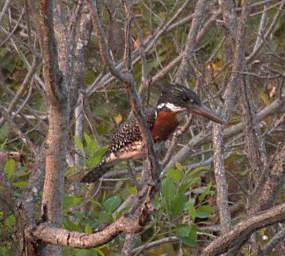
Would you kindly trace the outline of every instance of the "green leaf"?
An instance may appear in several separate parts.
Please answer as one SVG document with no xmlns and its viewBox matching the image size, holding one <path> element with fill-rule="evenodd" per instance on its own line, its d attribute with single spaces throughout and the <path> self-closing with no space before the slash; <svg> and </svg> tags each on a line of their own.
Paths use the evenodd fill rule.
<svg viewBox="0 0 285 256">
<path fill-rule="evenodd" d="M 155 209 L 158 210 L 161 208 L 161 202 L 158 194 L 156 193 L 154 197 L 153 204 Z"/>
<path fill-rule="evenodd" d="M 63 205 L 65 209 L 73 208 L 74 207 L 78 205 L 78 204 L 82 202 L 82 198 L 80 197 L 66 195 L 65 194 L 64 199 Z"/>
<path fill-rule="evenodd" d="M 205 167 L 204 166 L 200 166 L 192 170 L 191 170 L 186 171 L 190 173 L 188 174 L 191 176 L 193 176 L 197 174 L 201 175 L 203 173 L 201 171 L 205 170 Z"/>
<path fill-rule="evenodd" d="M 96 139 L 92 139 L 87 133 L 84 133 L 84 137 L 86 144 L 86 152 L 89 157 L 93 157 L 95 155 L 97 146 L 98 146 Z"/>
<path fill-rule="evenodd" d="M 84 229 L 84 232 L 88 234 L 90 234 L 94 231 L 93 230 L 91 226 L 87 224 Z"/>
<path fill-rule="evenodd" d="M 127 188 L 129 189 L 128 190 L 129 194 L 137 194 L 137 188 L 135 186 L 131 186 Z"/>
<path fill-rule="evenodd" d="M 74 223 L 70 220 L 68 219 L 70 218 L 66 217 L 63 222 L 64 228 L 68 229 L 69 230 L 76 231 L 80 231 L 80 225 L 78 223 Z"/>
<path fill-rule="evenodd" d="M 1 142 L 7 140 L 7 138 L 11 130 L 9 125 L 7 122 L 3 124 L 0 129 L 0 140 Z"/>
<path fill-rule="evenodd" d="M 95 151 L 94 155 L 91 159 L 86 162 L 87 166 L 90 168 L 95 167 L 101 160 L 103 156 L 107 150 L 107 148 L 106 147 L 102 147 Z"/>
<path fill-rule="evenodd" d="M 182 171 L 183 171 L 183 166 L 178 162 L 176 162 L 175 166 L 177 170 Z"/>
<path fill-rule="evenodd" d="M 210 183 L 204 188 L 203 188 L 202 192 L 199 197 L 199 202 L 203 202 L 206 197 L 206 196 L 211 195 L 212 195 L 213 192 L 211 190 L 212 184 Z"/>
<path fill-rule="evenodd" d="M 85 153 L 83 144 L 80 138 L 76 136 L 74 137 L 74 141 L 76 148 L 76 149 L 80 150 L 80 151 L 83 155 Z"/>
<path fill-rule="evenodd" d="M 120 204 L 121 204 L 122 200 L 119 196 L 115 196 L 108 198 L 103 204 L 104 209 L 109 213 L 111 213 L 116 209 L 117 209 Z"/>
<path fill-rule="evenodd" d="M 194 204 L 194 202 L 192 201 L 188 201 L 185 207 L 187 210 L 193 221 L 195 221 L 197 214 L 196 215 L 196 210 Z"/>
<path fill-rule="evenodd" d="M 187 237 L 191 231 L 191 226 L 190 226 L 186 224 L 181 224 L 183 225 L 178 225 L 176 229 L 176 236 L 179 237 Z"/>
<path fill-rule="evenodd" d="M 213 212 L 213 211 L 212 207 L 211 207 L 207 205 L 204 205 L 202 206 L 197 209 L 196 210 L 196 216 L 199 218 L 208 218 Z"/>
<path fill-rule="evenodd" d="M 4 170 L 6 175 L 9 180 L 10 180 L 13 175 L 14 172 L 16 168 L 16 164 L 15 160 L 11 159 L 8 159 L 5 164 Z"/>
<path fill-rule="evenodd" d="M 14 182 L 13 184 L 16 188 L 17 187 L 21 188 L 26 186 L 27 185 L 27 181 L 16 181 L 18 182 Z"/>
<path fill-rule="evenodd" d="M 110 213 L 106 211 L 102 211 L 102 213 L 101 211 L 98 217 L 98 223 L 100 224 L 104 224 L 112 222 L 113 220 L 111 213 Z"/>
<path fill-rule="evenodd" d="M 199 177 L 194 177 L 190 179 L 187 181 L 188 182 L 182 185 L 186 187 L 186 190 L 192 187 L 193 187 L 194 184 L 199 184 L 201 182 L 201 178 Z"/>
<path fill-rule="evenodd" d="M 171 204 L 170 212 L 172 217 L 174 218 L 179 216 L 181 215 L 185 205 L 187 201 L 187 198 L 184 193 L 179 193 L 174 196 L 172 201 Z"/>
<path fill-rule="evenodd" d="M 15 215 L 12 214 L 10 215 L 5 219 L 4 224 L 10 227 L 12 227 L 12 226 L 15 222 Z"/>
<path fill-rule="evenodd" d="M 92 142 L 92 138 L 89 136 L 90 135 L 85 132 L 84 135 L 84 139 L 86 143 L 86 144 L 90 144 Z"/>
<path fill-rule="evenodd" d="M 197 242 L 197 231 L 196 227 L 192 225 L 183 224 L 178 226 L 176 230 L 176 236 L 185 244 L 189 246 L 196 246 Z"/>
<path fill-rule="evenodd" d="M 176 194 L 176 186 L 173 181 L 169 178 L 165 178 L 162 182 L 162 185 L 161 189 L 163 198 L 165 200 L 167 208 L 170 209 L 172 201 Z"/>
<path fill-rule="evenodd" d="M 177 183 L 181 180 L 183 176 L 183 172 L 182 169 L 170 168 L 167 172 L 166 176 L 171 179 L 176 183 Z"/>
</svg>

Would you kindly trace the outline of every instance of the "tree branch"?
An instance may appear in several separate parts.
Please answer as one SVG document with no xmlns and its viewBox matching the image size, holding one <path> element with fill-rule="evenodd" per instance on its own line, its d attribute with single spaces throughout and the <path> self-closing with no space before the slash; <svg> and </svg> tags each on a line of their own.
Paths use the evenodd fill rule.
<svg viewBox="0 0 285 256">
<path fill-rule="evenodd" d="M 230 249 L 236 246 L 240 246 L 246 242 L 249 238 L 252 233 L 260 229 L 265 227 L 285 220 L 285 203 L 277 206 L 269 210 L 262 212 L 239 223 L 232 228 L 232 230 L 226 233 L 215 240 L 203 250 L 202 256 L 212 256 L 219 255 L 226 252 Z"/>
<path fill-rule="evenodd" d="M 194 13 L 194 17 L 192 21 L 190 30 L 188 34 L 185 48 L 183 52 L 182 59 L 181 63 L 176 74 L 176 76 L 175 81 L 178 83 L 183 84 L 185 80 L 189 77 L 191 68 L 190 63 L 191 60 L 194 53 L 194 48 L 195 50 L 197 40 L 197 36 L 203 20 L 207 11 L 208 5 L 209 4 L 207 0 L 199 0 L 196 4 L 195 10 Z"/>
<path fill-rule="evenodd" d="M 153 187 L 146 185 L 139 193 L 137 197 L 137 202 L 130 211 L 111 224 L 106 227 L 102 230 L 89 235 L 84 233 L 76 232 L 69 231 L 65 229 L 55 227 L 49 223 L 44 223 L 34 227 L 31 226 L 26 232 L 27 236 L 34 240 L 40 240 L 47 243 L 51 244 L 69 246 L 76 248 L 90 248 L 99 246 L 107 243 L 118 235 L 122 233 L 135 233 L 140 231 L 145 223 L 147 219 L 149 213 L 152 209 L 151 204 L 151 199 L 153 196 Z"/>
<path fill-rule="evenodd" d="M 55 37 L 54 31 L 53 14 L 53 1 L 47 0 L 40 0 L 40 13 L 41 21 L 40 25 L 41 35 L 41 46 L 43 59 L 44 69 L 43 75 L 44 74 L 45 83 L 47 94 L 49 98 L 53 105 L 58 105 L 60 101 L 66 99 L 67 92 L 60 87 L 62 81 L 62 77 L 61 73 L 59 69 L 58 60 L 58 55 Z"/>
</svg>

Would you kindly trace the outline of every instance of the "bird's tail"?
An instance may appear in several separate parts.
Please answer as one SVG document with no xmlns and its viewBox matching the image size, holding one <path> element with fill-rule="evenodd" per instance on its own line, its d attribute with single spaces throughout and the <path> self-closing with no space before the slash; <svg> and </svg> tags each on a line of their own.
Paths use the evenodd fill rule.
<svg viewBox="0 0 285 256">
<path fill-rule="evenodd" d="M 110 169 L 112 167 L 104 162 L 102 162 L 102 163 L 98 165 L 90 171 L 82 178 L 80 182 L 83 183 L 91 183 L 95 182 L 106 173 L 106 171 Z"/>
</svg>

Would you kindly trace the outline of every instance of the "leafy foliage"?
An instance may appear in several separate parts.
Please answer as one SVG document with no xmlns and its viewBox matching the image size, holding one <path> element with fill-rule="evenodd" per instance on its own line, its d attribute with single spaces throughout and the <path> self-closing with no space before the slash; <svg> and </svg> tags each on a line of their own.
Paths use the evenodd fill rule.
<svg viewBox="0 0 285 256">
<path fill-rule="evenodd" d="M 96 33 L 93 32 L 85 57 L 86 65 L 82 88 L 84 92 L 84 107 L 83 136 L 74 137 L 74 124 L 78 117 L 72 117 L 71 126 L 61 128 L 69 130 L 69 156 L 68 167 L 65 171 L 65 194 L 63 200 L 63 225 L 66 229 L 88 233 L 109 224 L 130 209 L 132 204 L 120 206 L 137 192 L 136 184 L 126 176 L 105 181 L 101 184 L 79 186 L 78 181 L 84 170 L 94 168 L 100 161 L 112 134 L 119 124 L 128 117 L 130 108 L 123 86 L 117 81 L 109 77 L 102 79 L 107 71 L 105 64 L 102 60 Z M 190 128 L 178 140 L 173 155 L 181 149 L 181 145 L 190 145 L 193 154 L 182 163 L 178 163 L 167 171 L 161 182 L 161 188 L 155 197 L 154 204 L 155 212 L 151 215 L 150 223 L 139 235 L 134 246 L 144 245 L 152 241 L 173 236 L 179 238 L 179 243 L 170 243 L 143 251 L 144 255 L 177 255 L 181 247 L 184 255 L 200 250 L 216 233 L 205 229 L 218 223 L 215 199 L 215 185 L 213 181 L 212 154 L 212 146 L 209 140 L 193 147 L 189 141 L 198 134 L 210 132 L 208 123 L 195 117 Z M 11 0 L 8 9 L 1 18 L 0 45 L 0 90 L 1 106 L 8 110 L 16 95 L 21 92 L 9 114 L 12 120 L 22 132 L 37 146 L 46 143 L 48 107 L 46 103 L 46 94 L 42 80 L 42 65 L 39 64 L 27 86 L 21 91 L 22 86 L 33 59 L 40 57 L 39 36 L 28 13 L 21 17 L 24 1 Z M 22 162 L 10 156 L 0 161 L 0 191 L 0 255 L 17 255 L 18 243 L 15 239 L 17 220 L 14 211 L 5 200 L 16 200 L 26 189 L 30 175 L 34 171 L 33 167 L 35 157 L 25 142 L 13 130 L 8 121 L 4 120 L 0 127 L 0 152 L 14 151 L 23 153 L 27 159 Z M 224 100 L 223 95 L 232 71 L 232 59 L 228 60 L 227 55 L 229 51 L 221 21 L 223 16 L 217 16 L 217 22 L 211 23 L 199 44 L 191 61 L 194 76 L 188 79 L 188 86 L 196 88 L 204 102 L 216 109 L 222 105 Z M 253 110 L 258 112 L 267 107 L 279 97 L 285 96 L 284 81 L 284 35 L 285 15 L 282 11 L 269 37 L 262 40 L 264 44 L 252 62 L 247 65 L 246 77 L 250 82 L 250 98 Z M 191 20 L 188 15 L 193 13 L 197 1 L 190 1 L 181 13 L 148 49 L 148 43 L 144 42 L 146 48 L 144 70 L 150 80 L 177 57 L 184 50 Z M 247 156 L 245 144 L 246 137 L 243 130 L 238 134 L 233 134 L 225 139 L 225 165 L 229 185 L 230 199 L 234 207 L 240 204 L 246 206 L 248 194 L 243 194 L 243 189 L 249 190 L 256 174 L 252 172 Z M 163 1 L 148 1 L 132 1 L 135 22 L 132 28 L 133 50 L 138 50 L 140 37 L 152 39 L 157 30 L 161 28 L 180 7 L 184 1 L 167 0 Z M 115 62 L 119 64 L 123 57 L 124 47 L 123 32 L 124 14 L 119 1 L 102 1 L 102 16 L 109 44 L 112 50 Z M 284 109 L 280 109 L 265 119 L 258 127 L 268 159 L 278 146 L 279 141 L 284 142 Z M 256 42 L 260 22 L 264 7 L 268 8 L 265 32 L 273 20 L 279 7 L 277 1 L 259 1 L 254 7 L 246 25 L 247 35 L 244 49 L 247 58 L 252 51 Z M 64 248 L 65 255 L 86 256 L 92 255 L 111 256 L 120 254 L 124 239 L 120 237 L 100 248 L 84 250 L 80 249 Z M 225 129 L 232 128 L 244 119 L 239 97 L 236 106 Z M 146 105 L 154 105 L 159 95 L 158 87 L 154 85 L 145 91 Z M 142 62 L 137 62 L 132 68 L 138 87 L 141 83 L 142 73 Z M 178 67 L 177 63 L 159 82 L 163 85 L 165 80 L 173 80 Z M 136 171 L 136 178 L 140 181 L 142 161 L 136 161 L 131 164 Z M 274 234 L 272 230 L 264 229 L 257 236 L 259 245 L 265 243 L 259 238 L 264 234 L 271 238 Z M 232 209 L 239 220 L 247 213 L 243 209 Z M 64 6 L 68 11 L 73 10 L 75 1 L 64 1 Z M 114 170 L 127 170 L 126 162 L 117 164 Z M 39 219 L 41 202 L 40 197 L 34 208 Z M 6 180 L 11 187 L 11 199 L 7 195 Z M 74 165 L 74 158 L 79 157 L 81 161 L 79 168 Z M 245 1 L 235 1 L 239 11 Z M 281 193 L 276 196 L 277 200 L 284 201 L 284 197 Z M 160 161 L 168 147 L 162 147 Z M 245 255 L 251 255 L 251 249 L 245 248 Z M 213 3 L 210 14 L 218 7 Z M 96 88 L 95 93 L 88 92 L 91 87 Z M 177 27 L 171 28 L 177 22 Z"/>
</svg>

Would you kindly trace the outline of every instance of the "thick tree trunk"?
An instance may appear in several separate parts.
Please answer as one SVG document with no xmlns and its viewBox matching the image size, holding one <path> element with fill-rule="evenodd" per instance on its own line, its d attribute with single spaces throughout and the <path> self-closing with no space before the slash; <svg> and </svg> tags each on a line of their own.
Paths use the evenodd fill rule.
<svg viewBox="0 0 285 256">
<path fill-rule="evenodd" d="M 61 214 L 63 197 L 64 185 L 64 172 L 66 165 L 66 161 L 65 161 L 67 146 L 68 138 L 68 134 L 69 110 L 67 104 L 64 104 L 59 107 L 55 106 L 50 106 L 49 121 L 49 129 L 48 133 L 47 142 L 46 171 L 43 193 L 42 203 L 43 211 L 46 207 L 46 216 L 48 221 L 56 226 L 59 226 L 61 222 Z M 60 255 L 61 247 L 53 246 L 49 245 L 44 251 L 43 255 Z"/>
</svg>

